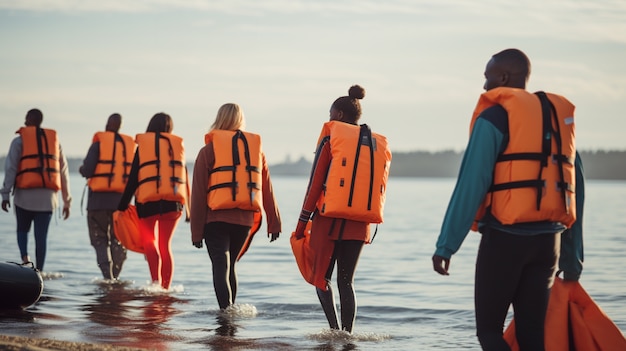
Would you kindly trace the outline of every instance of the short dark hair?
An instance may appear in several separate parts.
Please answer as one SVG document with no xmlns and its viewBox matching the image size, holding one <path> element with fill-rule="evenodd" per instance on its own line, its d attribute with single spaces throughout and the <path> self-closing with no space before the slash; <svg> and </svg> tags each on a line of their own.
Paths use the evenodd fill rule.
<svg viewBox="0 0 626 351">
<path fill-rule="evenodd" d="M 522 75 L 527 80 L 531 72 L 531 64 L 529 59 L 525 53 L 518 49 L 510 48 L 499 52 L 492 56 L 495 62 L 497 62 L 501 67 L 505 67 L 510 70 L 509 74 L 518 74 Z"/>
</svg>

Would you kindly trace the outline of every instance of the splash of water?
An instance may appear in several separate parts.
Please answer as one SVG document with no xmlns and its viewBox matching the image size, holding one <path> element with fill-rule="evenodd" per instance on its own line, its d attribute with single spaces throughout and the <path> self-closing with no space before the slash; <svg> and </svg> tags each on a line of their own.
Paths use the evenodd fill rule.
<svg viewBox="0 0 626 351">
<path fill-rule="evenodd" d="M 250 304 L 234 304 L 230 306 L 218 313 L 224 317 L 233 318 L 255 318 L 258 314 L 257 310 L 255 306 Z"/>
<path fill-rule="evenodd" d="M 380 342 L 391 339 L 391 335 L 383 333 L 350 333 L 346 331 L 339 330 L 333 329 L 325 329 L 317 333 L 307 335 L 307 338 L 318 341 L 333 342 Z"/>
</svg>

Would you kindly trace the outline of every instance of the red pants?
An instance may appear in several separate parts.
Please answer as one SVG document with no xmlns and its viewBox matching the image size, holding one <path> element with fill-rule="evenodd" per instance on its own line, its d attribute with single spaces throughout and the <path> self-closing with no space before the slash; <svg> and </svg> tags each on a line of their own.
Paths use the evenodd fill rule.
<svg viewBox="0 0 626 351">
<path fill-rule="evenodd" d="M 169 289 L 174 271 L 174 262 L 171 250 L 171 242 L 175 228 L 182 214 L 182 211 L 172 211 L 144 218 L 139 218 L 139 228 L 143 239 L 144 253 L 149 266 L 152 282 L 160 284 L 165 289 Z"/>
</svg>

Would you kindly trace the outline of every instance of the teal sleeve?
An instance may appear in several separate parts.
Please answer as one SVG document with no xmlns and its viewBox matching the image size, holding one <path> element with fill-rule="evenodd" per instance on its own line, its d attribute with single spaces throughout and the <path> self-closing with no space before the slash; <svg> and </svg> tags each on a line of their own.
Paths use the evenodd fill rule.
<svg viewBox="0 0 626 351">
<path fill-rule="evenodd" d="M 457 252 L 472 226 L 475 216 L 482 202 L 492 183 L 493 170 L 504 139 L 504 134 L 490 122 L 482 118 L 478 118 L 472 131 L 460 168 L 458 178 L 446 211 L 440 233 L 437 241 L 435 254 L 448 259 Z"/>
<path fill-rule="evenodd" d="M 576 177 L 575 181 L 576 203 L 576 222 L 567 230 L 561 235 L 561 252 L 559 262 L 559 269 L 563 271 L 564 279 L 569 280 L 579 280 L 583 267 L 584 256 L 583 247 L 583 213 L 585 192 L 584 189 L 584 171 L 581 158 L 577 151 L 575 161 Z"/>
</svg>

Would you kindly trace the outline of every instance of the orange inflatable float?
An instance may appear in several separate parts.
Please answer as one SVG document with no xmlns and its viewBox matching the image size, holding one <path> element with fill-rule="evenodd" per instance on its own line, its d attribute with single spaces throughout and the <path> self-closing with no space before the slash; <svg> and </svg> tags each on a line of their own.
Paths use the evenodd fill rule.
<svg viewBox="0 0 626 351">
<path fill-rule="evenodd" d="M 129 250 L 144 254 L 144 249 L 139 229 L 138 217 L 135 205 L 129 205 L 127 209 L 123 211 L 115 211 L 113 214 L 113 222 L 115 235 L 122 245 Z"/>
<path fill-rule="evenodd" d="M 293 231 L 290 238 L 291 247 L 298 267 L 304 279 L 309 283 L 314 285 L 314 271 L 315 257 L 314 252 L 310 245 L 311 227 L 312 221 L 309 220 L 305 229 L 303 238 L 298 239 Z"/>
<path fill-rule="evenodd" d="M 593 351 L 621 351 L 626 350 L 626 339 L 620 330 L 593 300 L 578 282 L 567 281 L 557 277 L 552 288 L 545 323 L 545 351 L 568 351 L 572 350 Z M 505 330 L 504 337 L 512 351 L 520 351 L 515 335 L 515 324 L 514 319 Z"/>
</svg>

